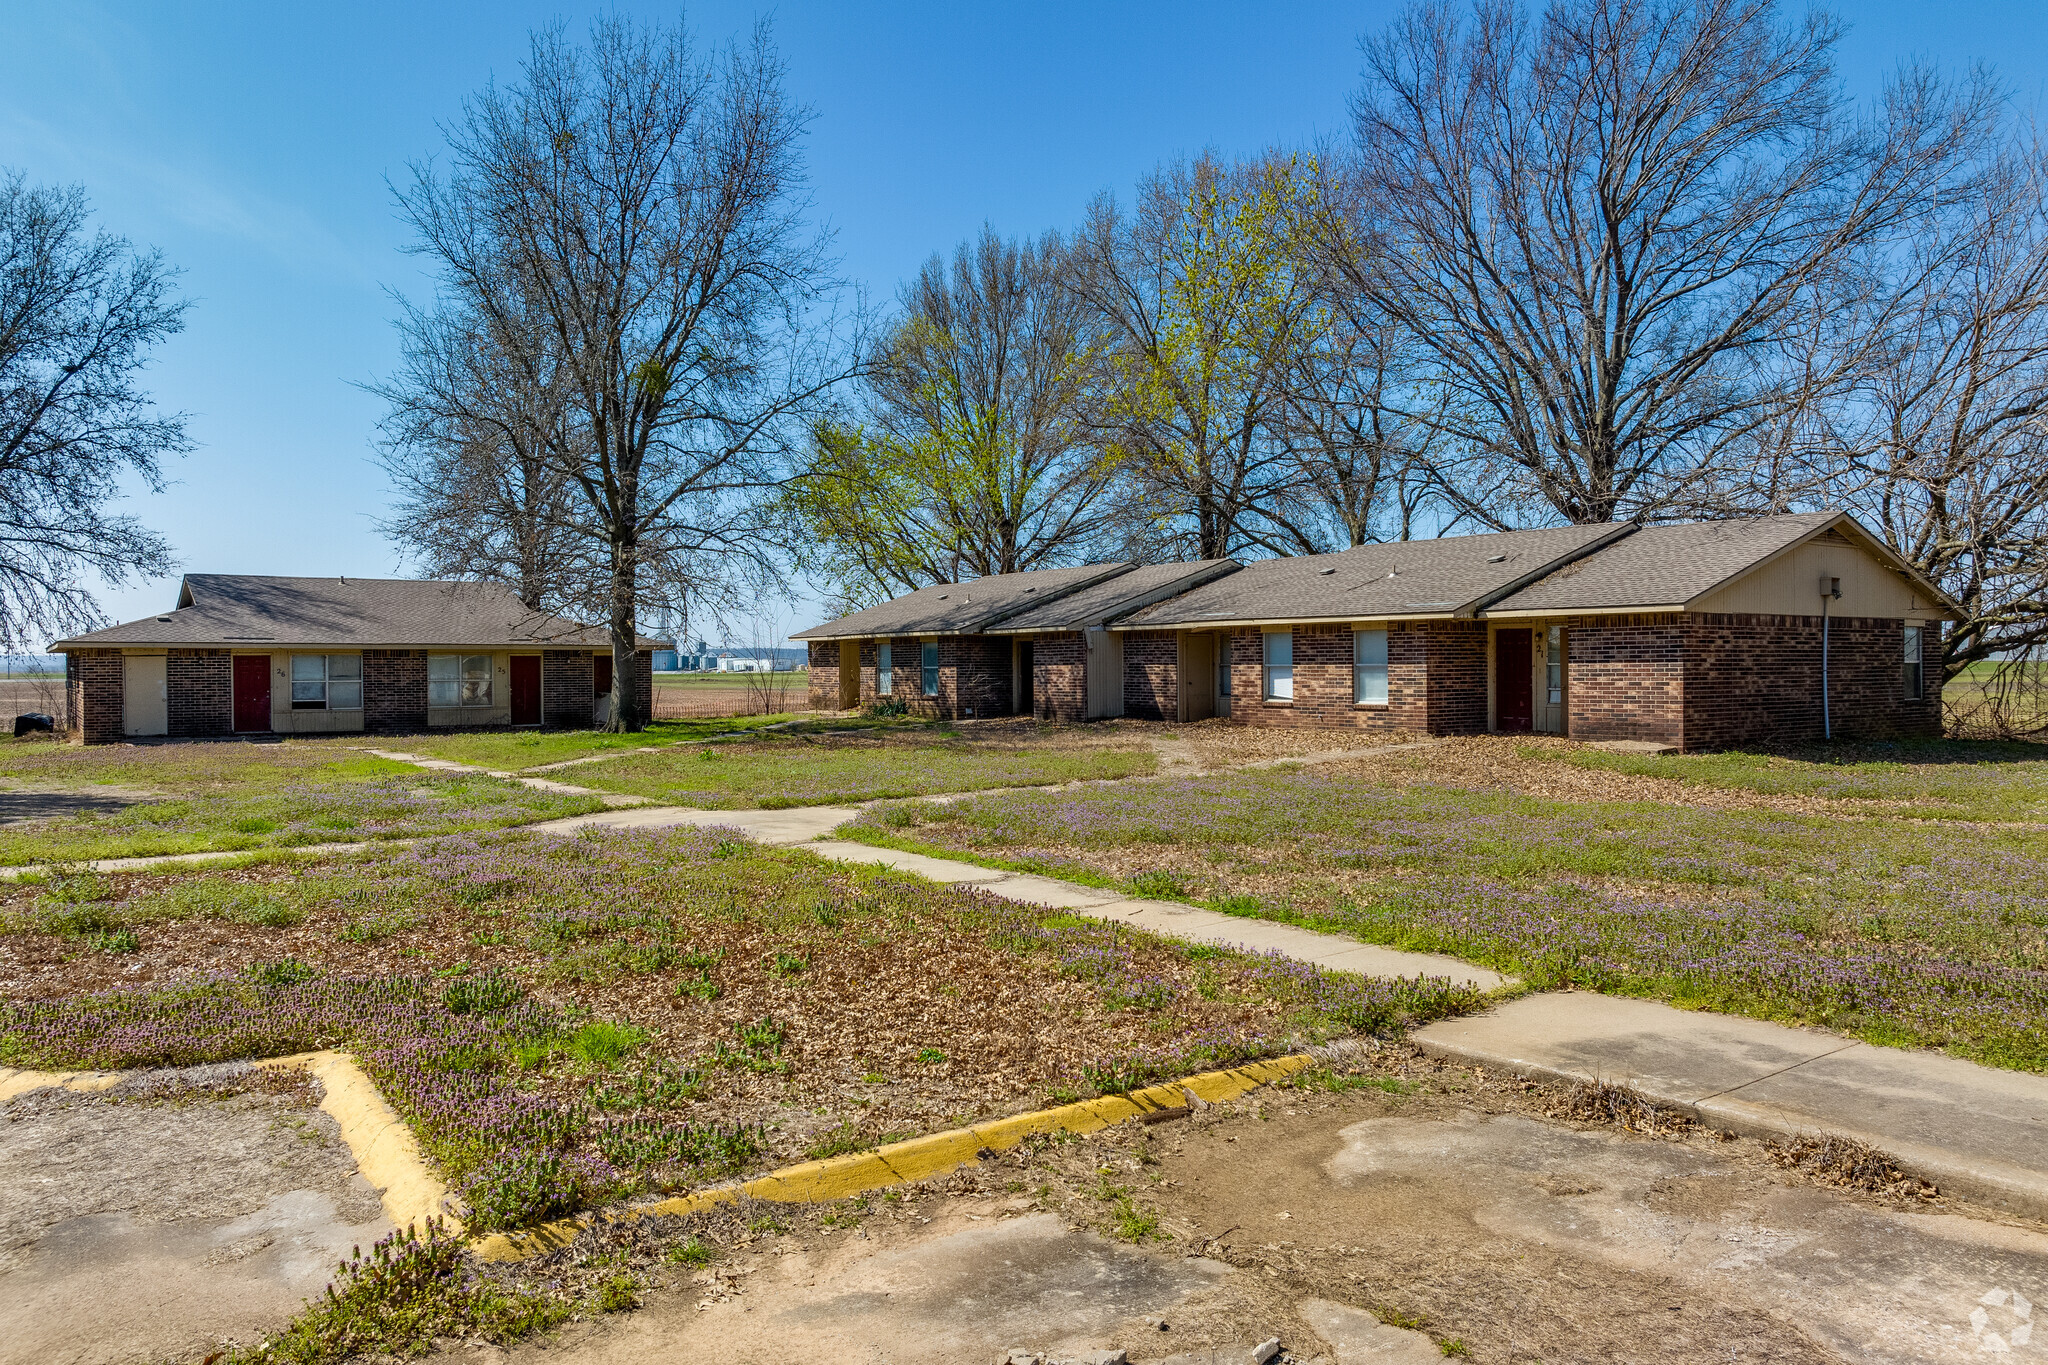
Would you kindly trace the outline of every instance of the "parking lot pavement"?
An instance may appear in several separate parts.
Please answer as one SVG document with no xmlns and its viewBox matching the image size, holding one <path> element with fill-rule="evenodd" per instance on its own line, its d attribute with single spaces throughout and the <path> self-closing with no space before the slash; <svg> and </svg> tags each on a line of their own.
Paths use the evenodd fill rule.
<svg viewBox="0 0 2048 1365">
<path fill-rule="evenodd" d="M 320 1294 L 340 1260 L 389 1231 L 376 1191 L 360 1178 L 332 1120 L 311 1105 L 301 1080 L 282 1077 L 274 1089 L 221 1093 L 219 1086 L 247 1068 L 213 1066 L 180 1073 L 139 1073 L 108 1091 L 85 1095 L 44 1089 L 0 1107 L 0 1365 L 94 1365 L 199 1358 L 228 1341 L 254 1342 L 292 1316 L 304 1299 Z M 170 1098 L 156 1098 L 171 1075 L 188 1079 Z"/>
</svg>

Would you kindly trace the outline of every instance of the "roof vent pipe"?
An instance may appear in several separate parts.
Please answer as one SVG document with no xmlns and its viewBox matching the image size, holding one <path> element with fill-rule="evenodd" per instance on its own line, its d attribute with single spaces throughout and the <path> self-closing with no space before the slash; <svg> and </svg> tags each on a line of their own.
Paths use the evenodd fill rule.
<svg viewBox="0 0 2048 1365">
<path fill-rule="evenodd" d="M 1840 577 L 1822 575 L 1819 580 L 1822 610 L 1822 628 L 1821 682 L 1824 730 L 1824 739 L 1832 740 L 1831 715 L 1829 696 L 1829 622 L 1828 607 L 1830 600 L 1839 600 L 1841 596 Z"/>
</svg>

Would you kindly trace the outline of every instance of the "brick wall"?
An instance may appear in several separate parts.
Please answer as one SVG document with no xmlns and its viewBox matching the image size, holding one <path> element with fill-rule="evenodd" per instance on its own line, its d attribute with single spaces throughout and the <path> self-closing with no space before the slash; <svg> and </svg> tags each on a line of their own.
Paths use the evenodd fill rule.
<svg viewBox="0 0 2048 1365">
<path fill-rule="evenodd" d="M 638 719 L 642 726 L 653 717 L 653 674 L 651 650 L 638 650 L 633 656 L 632 667 L 633 681 L 639 714 Z"/>
<path fill-rule="evenodd" d="M 1085 641 L 1081 632 L 1062 632 L 1035 637 L 1033 657 L 1033 692 L 1036 715 L 1045 720 L 1079 723 L 1086 715 Z"/>
<path fill-rule="evenodd" d="M 1821 703 L 1821 624 L 1819 616 L 1703 615 L 1687 619 L 1683 743 L 1692 749 L 1820 739 L 1825 731 Z M 1941 732 L 1941 644 L 1932 623 L 1923 634 L 1923 698 L 1904 698 L 1902 620 L 1878 618 L 1835 618 L 1829 622 L 1828 697 L 1835 737 L 1848 739 L 1938 737 Z"/>
<path fill-rule="evenodd" d="M 560 650 L 542 650 L 542 717 L 544 725 L 587 730 L 592 724 L 595 704 L 593 657 L 588 651 Z"/>
<path fill-rule="evenodd" d="M 423 650 L 365 650 L 363 656 L 364 730 L 371 733 L 401 733 L 425 730 L 428 718 L 427 655 Z"/>
<path fill-rule="evenodd" d="M 1178 705 L 1179 678 L 1177 638 L 1173 631 L 1139 631 L 1123 633 L 1123 699 L 1125 716 L 1139 719 L 1172 722 L 1179 720 Z"/>
<path fill-rule="evenodd" d="M 172 736 L 219 736 L 233 733 L 232 656 L 229 649 L 169 649 L 166 662 L 167 733 Z"/>
<path fill-rule="evenodd" d="M 122 742 L 124 726 L 124 667 L 120 650 L 72 650 L 66 654 L 67 707 L 73 734 L 83 744 Z"/>
<path fill-rule="evenodd" d="M 1567 621 L 1568 678 L 1567 691 L 1567 734 L 1578 740 L 1630 739 L 1681 745 L 1685 738 L 1686 647 L 1684 622 L 1676 615 L 1574 618 Z"/>
<path fill-rule="evenodd" d="M 1264 700 L 1264 631 L 1237 631 L 1231 639 L 1232 719 L 1238 723 L 1278 727 L 1347 728 L 1379 732 L 1469 733 L 1485 728 L 1485 628 L 1481 622 L 1393 622 L 1388 629 L 1388 703 L 1383 706 L 1356 705 L 1352 625 L 1298 625 L 1293 632 L 1293 701 L 1282 702 Z"/>
<path fill-rule="evenodd" d="M 835 640 L 813 640 L 808 643 L 809 694 L 811 708 L 817 710 L 837 710 L 839 706 L 839 662 L 841 641 Z"/>
<path fill-rule="evenodd" d="M 1402 633 L 1420 634 L 1426 675 L 1425 714 L 1421 728 L 1438 735 L 1482 733 L 1487 729 L 1487 666 L 1488 632 L 1484 622 L 1471 620 L 1447 620 L 1407 623 Z M 1394 640 L 1390 637 L 1390 657 Z"/>
</svg>

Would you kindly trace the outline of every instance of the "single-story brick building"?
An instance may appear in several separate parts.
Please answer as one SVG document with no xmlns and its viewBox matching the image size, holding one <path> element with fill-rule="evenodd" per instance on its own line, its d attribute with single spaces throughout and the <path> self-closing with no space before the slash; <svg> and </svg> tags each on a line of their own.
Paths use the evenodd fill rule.
<svg viewBox="0 0 2048 1365">
<path fill-rule="evenodd" d="M 547 725 L 584 728 L 603 720 L 612 690 L 612 655 L 606 631 L 529 610 L 501 585 L 467 582 L 187 574 L 172 612 L 58 641 L 50 651 L 65 654 L 69 718 L 73 736 L 85 743 L 117 742 L 129 737 L 351 732 L 393 733 L 451 727 Z M 653 640 L 643 640 L 635 658 L 642 696 L 651 696 Z"/>
<path fill-rule="evenodd" d="M 950 695 L 978 695 L 983 716 L 1021 697 L 1035 713 L 1074 719 L 1073 654 L 1122 662 L 1122 706 L 1099 703 L 1100 670 L 1080 685 L 1081 717 L 1124 714 L 1179 722 L 1222 716 L 1246 725 L 1339 727 L 1432 734 L 1531 732 L 1645 741 L 1691 749 L 1804 738 L 1933 736 L 1941 732 L 1941 624 L 1956 607 L 1866 528 L 1844 513 L 1813 513 L 1677 525 L 1606 524 L 1377 544 L 1328 555 L 1176 566 L 1095 566 L 932 587 L 871 610 L 884 615 L 917 598 L 930 621 L 942 603 L 981 602 L 991 617 L 974 625 L 979 651 L 953 651 Z M 1097 624 L 1093 611 L 1139 573 L 1158 590 L 1150 605 L 1114 604 Z M 1071 639 L 1081 616 L 1117 640 L 1089 650 Z M 832 706 L 835 682 L 819 687 L 820 645 L 813 643 L 814 705 Z M 804 634 L 834 640 L 865 613 Z M 1022 693 L 1018 659 L 1030 648 L 1032 691 Z M 869 694 L 858 684 L 839 699 L 852 707 Z M 895 646 L 930 652 L 945 636 Z M 1037 584 L 1036 604 L 1017 605 Z"/>
<path fill-rule="evenodd" d="M 994 633 L 1001 624 L 1042 605 L 1131 572 L 1137 566 L 1123 562 L 983 577 L 963 584 L 936 584 L 793 635 L 808 644 L 811 705 L 815 708 L 849 710 L 886 701 L 900 702 L 913 712 L 951 719 L 998 716 L 1028 711 L 1036 665 L 1024 637 Z"/>
</svg>

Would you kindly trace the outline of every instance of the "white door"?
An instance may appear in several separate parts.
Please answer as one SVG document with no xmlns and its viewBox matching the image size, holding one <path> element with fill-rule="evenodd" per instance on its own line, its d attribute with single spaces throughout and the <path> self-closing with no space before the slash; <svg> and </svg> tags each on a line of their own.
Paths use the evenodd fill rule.
<svg viewBox="0 0 2048 1365">
<path fill-rule="evenodd" d="M 1123 638 L 1102 628 L 1092 628 L 1085 632 L 1085 683 L 1087 698 L 1085 717 L 1091 719 L 1117 717 L 1123 715 Z"/>
<path fill-rule="evenodd" d="M 162 655 L 129 655 L 124 657 L 124 733 L 133 736 L 163 735 L 167 733 L 167 692 L 166 657 Z"/>
</svg>

